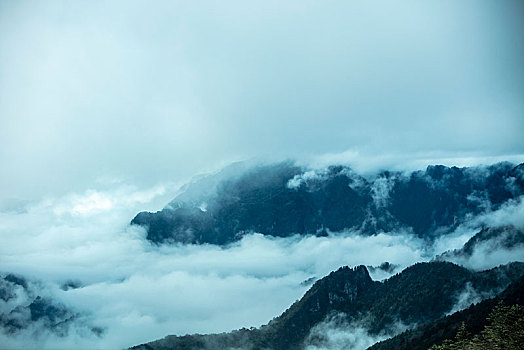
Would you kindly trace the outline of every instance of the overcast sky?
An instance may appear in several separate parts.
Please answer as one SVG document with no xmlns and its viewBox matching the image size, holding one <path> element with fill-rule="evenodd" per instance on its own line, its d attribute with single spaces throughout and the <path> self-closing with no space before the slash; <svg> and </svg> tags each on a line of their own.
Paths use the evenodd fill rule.
<svg viewBox="0 0 524 350">
<path fill-rule="evenodd" d="M 150 186 L 167 181 L 176 181 L 233 161 L 254 157 L 300 157 L 348 155 L 364 158 L 422 158 L 487 157 L 519 159 L 524 150 L 524 3 L 520 1 L 376 1 L 263 1 L 112 1 L 107 3 L 95 1 L 0 2 L 0 177 L 2 198 L 25 198 L 78 191 L 119 180 Z"/>
</svg>

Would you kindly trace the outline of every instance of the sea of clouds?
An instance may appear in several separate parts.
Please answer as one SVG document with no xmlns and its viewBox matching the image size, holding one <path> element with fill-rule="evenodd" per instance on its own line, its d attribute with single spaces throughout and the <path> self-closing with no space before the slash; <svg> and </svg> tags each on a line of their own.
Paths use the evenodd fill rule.
<svg viewBox="0 0 524 350">
<path fill-rule="evenodd" d="M 523 226 L 524 205 L 522 200 L 512 201 L 498 211 L 472 218 L 454 232 L 430 244 L 404 232 L 381 233 L 371 236 L 362 236 L 357 232 L 343 232 L 324 237 L 308 237 L 272 238 L 256 233 L 248 234 L 240 241 L 225 247 L 210 245 L 185 245 L 155 246 L 148 242 L 143 228 L 128 225 L 130 220 L 141 209 L 157 210 L 179 191 L 173 184 L 144 189 L 118 183 L 103 190 L 94 190 L 14 205 L 0 212 L 0 272 L 19 274 L 35 281 L 38 295 L 49 297 L 82 315 L 64 339 L 34 326 L 15 335 L 0 334 L 1 343 L 9 347 L 39 348 L 123 348 L 174 334 L 222 332 L 243 327 L 260 326 L 281 313 L 304 294 L 313 281 L 344 265 L 361 265 L 376 266 L 386 261 L 399 266 L 389 273 L 376 268 L 371 274 L 374 279 L 381 280 L 418 261 L 427 261 L 446 250 L 460 248 L 484 224 L 514 224 Z M 481 260 L 476 251 L 470 259 L 460 263 L 472 268 L 487 268 L 514 260 L 524 260 L 521 249 L 510 253 L 498 251 Z M 101 336 L 85 331 L 85 324 L 105 329 Z M 80 288 L 64 290 L 63 284 L 73 280 Z"/>
</svg>

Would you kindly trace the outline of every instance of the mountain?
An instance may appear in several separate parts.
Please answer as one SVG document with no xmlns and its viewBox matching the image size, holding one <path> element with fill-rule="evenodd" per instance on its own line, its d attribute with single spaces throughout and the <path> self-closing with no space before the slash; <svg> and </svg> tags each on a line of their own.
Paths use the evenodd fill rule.
<svg viewBox="0 0 524 350">
<path fill-rule="evenodd" d="M 37 294 L 39 289 L 36 282 L 30 281 L 20 275 L 8 274 L 0 277 L 0 332 L 10 336 L 15 336 L 22 332 L 29 332 L 33 335 L 43 331 L 50 332 L 62 338 L 67 335 L 71 327 L 84 327 L 88 333 L 98 336 L 102 335 L 103 329 L 85 324 L 80 313 L 72 310 L 71 309 L 50 297 L 43 297 Z"/>
<path fill-rule="evenodd" d="M 236 165 L 216 175 L 203 178 L 187 186 L 186 191 L 178 196 L 163 209 L 155 213 L 141 212 L 132 219 L 131 224 L 147 228 L 147 239 L 156 244 L 169 243 L 214 244 L 223 245 L 239 240 L 246 232 L 256 232 L 277 237 L 286 237 L 297 234 L 304 235 L 319 235 L 351 229 L 367 234 L 396 229 L 404 229 L 420 237 L 430 239 L 452 230 L 472 216 L 496 209 L 524 194 L 524 163 L 517 166 L 507 163 L 500 163 L 489 166 L 456 168 L 439 165 L 428 166 L 426 170 L 408 173 L 384 171 L 372 176 L 363 176 L 344 166 L 331 166 L 321 170 L 310 170 L 297 166 L 290 162 L 277 164 L 251 167 Z"/>
<path fill-rule="evenodd" d="M 524 263 L 513 263 L 482 272 L 474 272 L 449 262 L 418 263 L 382 282 L 372 281 L 365 266 L 359 266 L 354 268 L 344 267 L 315 282 L 300 300 L 296 302 L 281 315 L 258 329 L 243 329 L 227 333 L 208 335 L 169 336 L 163 339 L 134 347 L 133 349 L 224 349 L 231 348 L 254 349 L 303 349 L 307 341 L 311 341 L 311 331 L 334 315 L 341 315 L 347 324 L 357 324 L 372 336 L 398 333 L 398 323 L 411 326 L 430 323 L 451 312 L 464 293 L 468 293 L 487 297 L 495 295 L 524 274 Z"/>
<path fill-rule="evenodd" d="M 433 322 L 426 323 L 398 335 L 392 338 L 378 343 L 370 347 L 368 350 L 425 350 L 429 348 L 433 345 L 440 344 L 446 339 L 450 339 L 454 338 L 462 323 L 466 325 L 468 331 L 472 334 L 479 334 L 489 321 L 488 317 L 501 302 L 505 305 L 524 305 L 524 275 L 522 277 L 507 287 L 507 289 L 499 295 L 493 298 L 485 300 L 468 308 L 445 317 Z"/>
<path fill-rule="evenodd" d="M 524 247 L 524 229 L 509 225 L 493 227 L 484 228 L 467 241 L 461 249 L 446 252 L 437 257 L 437 259 L 454 261 L 471 257 L 475 251 L 480 251 L 483 255 L 503 250 L 518 249 Z"/>
</svg>

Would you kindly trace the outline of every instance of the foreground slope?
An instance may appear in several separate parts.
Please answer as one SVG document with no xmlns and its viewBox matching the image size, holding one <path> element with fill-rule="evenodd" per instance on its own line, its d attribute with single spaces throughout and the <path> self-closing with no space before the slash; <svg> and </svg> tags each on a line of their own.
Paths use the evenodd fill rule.
<svg viewBox="0 0 524 350">
<path fill-rule="evenodd" d="M 372 335 L 394 332 L 395 326 L 400 322 L 407 325 L 415 325 L 434 321 L 451 312 L 462 292 L 474 290 L 478 295 L 490 296 L 495 295 L 511 283 L 519 279 L 524 274 L 524 263 L 514 263 L 481 272 L 474 272 L 448 262 L 417 263 L 383 282 L 372 281 L 365 266 L 353 268 L 343 267 L 316 282 L 304 296 L 281 315 L 258 329 L 244 329 L 229 333 L 206 335 L 169 336 L 164 339 L 135 347 L 135 349 L 216 349 L 220 348 L 265 349 L 303 349 L 312 328 L 319 324 L 335 313 L 343 315 L 348 323 L 357 322 Z"/>
<path fill-rule="evenodd" d="M 423 324 L 411 330 L 407 331 L 392 338 L 378 343 L 370 347 L 369 350 L 425 350 L 429 348 L 433 345 L 441 344 L 445 339 L 450 339 L 454 338 L 462 323 L 466 325 L 468 331 L 472 334 L 478 334 L 489 322 L 488 316 L 501 301 L 505 305 L 524 305 L 524 276 L 510 285 L 506 290 L 499 295 L 493 298 L 485 300 L 466 309 L 445 317 L 433 322 Z"/>
</svg>

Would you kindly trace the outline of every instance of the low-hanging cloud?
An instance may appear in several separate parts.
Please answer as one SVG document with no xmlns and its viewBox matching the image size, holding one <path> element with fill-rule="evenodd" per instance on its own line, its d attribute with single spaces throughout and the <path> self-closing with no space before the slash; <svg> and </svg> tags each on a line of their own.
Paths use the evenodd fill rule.
<svg viewBox="0 0 524 350">
<path fill-rule="evenodd" d="M 38 292 L 43 297 L 49 297 L 83 315 L 84 321 L 105 330 L 101 336 L 80 331 L 76 325 L 65 339 L 41 332 L 35 337 L 27 337 L 27 333 L 20 333 L 18 337 L 1 336 L 12 347 L 67 348 L 73 344 L 78 348 L 119 348 L 138 344 L 172 334 L 223 332 L 243 327 L 260 326 L 279 314 L 303 295 L 313 281 L 344 265 L 361 265 L 377 266 L 386 261 L 398 267 L 390 271 L 375 269 L 371 274 L 374 279 L 380 280 L 418 261 L 430 260 L 434 255 L 448 249 L 458 248 L 477 231 L 467 225 L 432 245 L 405 232 L 380 233 L 372 236 L 361 236 L 358 231 L 334 233 L 326 237 L 304 237 L 274 238 L 255 233 L 248 234 L 240 241 L 225 247 L 210 245 L 185 245 L 155 246 L 146 241 L 143 228 L 129 225 L 129 221 L 137 211 L 146 208 L 155 209 L 178 191 L 172 184 L 144 190 L 118 183 L 109 190 L 71 194 L 57 198 L 47 198 L 16 211 L 7 210 L 0 213 L 0 264 L 4 272 L 17 273 L 40 282 Z M 492 216 L 495 223 L 520 214 L 521 202 L 515 202 L 500 211 L 475 219 L 484 222 Z"/>
<path fill-rule="evenodd" d="M 519 163 L 524 160 L 522 82 L 520 34 L 524 31 L 521 19 L 524 7 L 514 1 L 502 4 L 446 1 L 402 4 L 387 2 L 378 7 L 362 2 L 333 1 L 329 5 L 299 0 L 284 5 L 274 1 L 244 2 L 205 2 L 159 1 L 152 5 L 140 1 L 0 3 L 0 163 L 4 165 L 0 174 L 0 269 L 36 280 L 38 294 L 59 301 L 106 331 L 101 337 L 86 334 L 76 324 L 65 339 L 36 326 L 13 337 L 1 335 L 0 343 L 11 348 L 119 348 L 162 337 L 168 333 L 216 332 L 266 323 L 301 296 L 312 281 L 343 265 L 379 265 L 386 261 L 401 268 L 444 251 L 460 247 L 481 225 L 523 221 L 522 205 L 514 201 L 500 211 L 483 215 L 432 245 L 399 231 L 363 237 L 356 232 L 344 232 L 325 237 L 270 238 L 254 233 L 229 246 L 151 246 L 141 228 L 128 226 L 129 220 L 140 210 L 157 210 L 174 197 L 179 187 L 166 181 L 183 181 L 197 172 L 216 169 L 231 161 L 255 157 L 296 158 L 316 168 L 337 163 L 352 164 L 357 171 L 420 169 L 428 164 L 469 165 L 507 160 Z M 481 250 L 462 264 L 477 267 L 520 257 L 504 252 L 482 260 Z M 388 197 L 388 183 L 379 181 L 373 191 L 377 205 Z M 322 172 L 314 172 L 289 184 L 293 187 L 313 178 Z M 374 279 L 387 278 L 391 272 L 375 269 Z M 139 187 L 124 185 L 129 180 Z"/>
<path fill-rule="evenodd" d="M 121 186 L 110 191 L 89 191 L 83 194 L 72 194 L 61 198 L 47 199 L 29 206 L 22 212 L 1 212 L 0 234 L 3 243 L 0 249 L 0 262 L 3 271 L 15 273 L 40 281 L 42 285 L 38 291 L 43 297 L 51 297 L 76 311 L 84 313 L 95 325 L 107 329 L 102 337 L 80 337 L 74 331 L 67 342 L 52 335 L 35 339 L 35 347 L 55 347 L 75 341 L 79 347 L 125 347 L 171 334 L 181 334 L 197 332 L 219 332 L 247 326 L 259 326 L 279 314 L 304 293 L 310 285 L 304 281 L 318 278 L 343 265 L 378 265 L 386 260 L 404 267 L 425 258 L 423 242 L 398 233 L 364 237 L 352 232 L 325 237 L 294 237 L 282 239 L 266 237 L 255 233 L 246 236 L 240 241 L 227 247 L 208 245 L 151 246 L 142 228 L 128 225 L 129 220 L 138 209 L 148 205 L 164 195 L 165 188 L 159 187 L 144 191 L 128 186 Z M 80 288 L 63 288 L 63 284 L 74 281 Z M 18 337 L 19 344 L 29 346 L 24 337 Z M 16 339 L 9 338 L 9 344 L 16 344 Z M 378 278 L 388 276 L 379 271 Z"/>
<path fill-rule="evenodd" d="M 396 335 L 409 328 L 409 327 L 400 322 L 396 322 L 388 326 L 388 330 L 379 334 L 371 335 L 367 329 L 367 327 L 359 322 L 348 322 L 347 317 L 342 313 L 336 313 L 327 316 L 325 320 L 314 326 L 311 330 L 305 342 L 305 350 L 337 350 L 341 349 L 350 350 L 363 350 L 376 343 L 383 340 Z"/>
<path fill-rule="evenodd" d="M 497 241 L 489 241 L 480 243 L 475 246 L 471 255 L 452 255 L 444 259 L 473 270 L 483 270 L 500 265 L 515 261 L 524 261 L 524 245 L 520 244 L 510 248 L 505 248 L 498 246 Z"/>
<path fill-rule="evenodd" d="M 450 315 L 456 312 L 467 308 L 473 304 L 477 303 L 488 297 L 493 296 L 488 294 L 484 295 L 480 294 L 479 292 L 474 289 L 470 282 L 467 282 L 464 288 L 460 293 L 456 295 L 456 302 L 451 308 L 447 315 Z"/>
<path fill-rule="evenodd" d="M 463 224 L 458 227 L 455 231 L 436 240 L 433 247 L 433 251 L 436 255 L 440 252 L 448 250 L 451 251 L 462 246 L 471 237 L 485 227 L 514 227 L 518 229 L 524 228 L 524 195 L 502 205 L 499 209 L 492 211 L 487 211 L 475 217 L 471 217 Z M 524 261 L 524 244 L 518 243 L 510 247 L 505 247 L 503 242 L 506 237 L 507 232 L 503 232 L 502 234 L 485 241 L 477 242 L 474 246 L 471 254 L 448 254 L 444 259 L 474 270 L 482 270 L 514 261 Z"/>
</svg>

